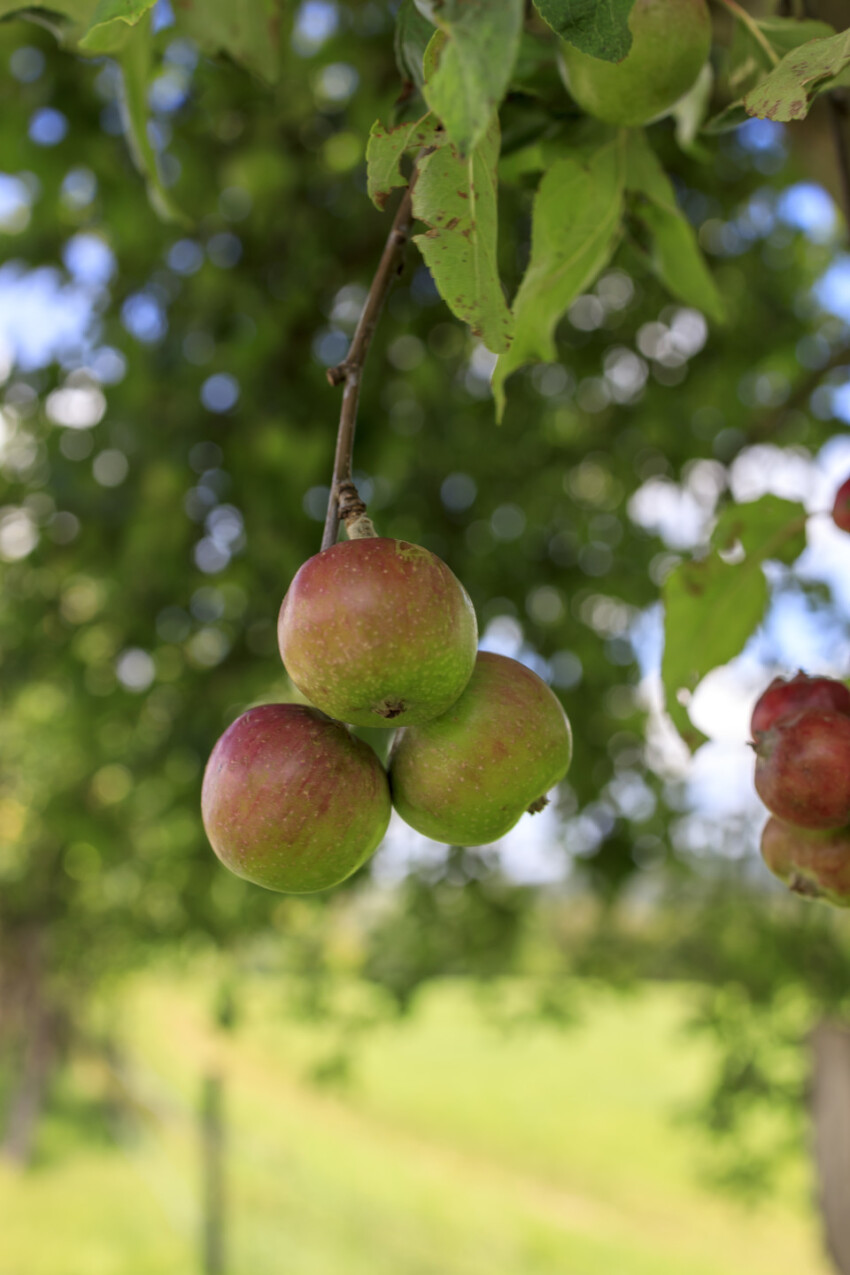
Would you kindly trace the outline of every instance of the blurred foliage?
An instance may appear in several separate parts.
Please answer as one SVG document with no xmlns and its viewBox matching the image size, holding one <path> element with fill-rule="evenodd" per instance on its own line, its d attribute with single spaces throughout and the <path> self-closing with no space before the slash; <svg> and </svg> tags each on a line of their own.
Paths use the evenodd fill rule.
<svg viewBox="0 0 850 1275">
<path fill-rule="evenodd" d="M 365 977 L 389 991 L 401 1010 L 407 1010 L 418 987 L 427 980 L 444 975 L 461 975 L 485 981 L 506 975 L 516 968 L 519 946 L 528 909 L 529 888 L 510 885 L 488 867 L 485 857 L 473 851 L 453 849 L 437 874 L 411 873 L 400 886 L 398 902 L 370 928 L 363 970 Z"/>
<path fill-rule="evenodd" d="M 116 64 L 61 52 L 48 32 L 18 20 L 1 23 L 0 229 L 9 257 L 0 270 L 2 304 L 21 309 L 16 355 L 3 384 L 0 531 L 0 965 L 13 973 L 25 935 L 41 934 L 42 997 L 67 1006 L 166 943 L 190 951 L 211 940 L 226 950 L 266 929 L 288 935 L 294 913 L 276 897 L 225 874 L 206 845 L 198 813 L 201 770 L 216 736 L 249 703 L 292 695 L 276 652 L 274 619 L 296 567 L 319 547 L 339 402 L 324 373 L 343 356 L 389 225 L 366 199 L 364 144 L 374 118 L 389 118 L 398 87 L 390 10 L 381 4 L 333 4 L 321 39 L 300 21 L 285 35 L 281 84 L 271 88 L 226 61 L 212 61 L 165 23 L 153 33 L 149 134 L 167 191 L 194 222 L 191 232 L 158 221 L 122 137 Z M 573 721 L 577 756 L 559 798 L 565 852 L 603 900 L 609 926 L 617 898 L 666 861 L 675 881 L 691 869 L 669 851 L 668 829 L 679 803 L 647 746 L 633 623 L 654 604 L 677 552 L 629 516 L 629 499 L 648 481 L 680 482 L 701 467 L 723 489 L 727 464 L 749 442 L 772 438 L 814 452 L 835 430 L 828 411 L 809 409 L 820 370 L 839 367 L 847 330 L 815 306 L 809 290 L 833 254 L 775 216 L 778 191 L 801 173 L 778 132 L 756 146 L 745 132 L 716 137 L 697 155 L 679 149 L 670 123 L 652 133 L 681 204 L 709 255 L 730 319 L 709 335 L 698 313 L 671 302 L 651 273 L 639 239 L 625 236 L 610 267 L 557 330 L 558 361 L 516 374 L 503 425 L 494 427 L 487 354 L 447 312 L 421 262 L 412 255 L 376 334 L 363 388 L 355 466 L 381 533 L 420 542 L 444 557 L 469 588 L 483 627 L 547 670 Z M 451 852 L 432 874 L 412 874 L 375 924 L 363 968 L 403 1008 L 426 977 L 449 971 L 491 979 L 509 970 L 526 942 L 536 891 L 506 883 L 485 857 Z M 518 163 L 501 199 L 500 271 L 513 294 L 527 262 L 533 175 Z M 596 971 L 629 981 L 622 947 L 596 934 Z M 522 136 L 530 106 L 521 93 L 506 103 L 504 136 Z M 692 967 L 715 979 L 716 930 L 706 929 Z M 814 989 L 824 919 L 819 912 L 806 938 Z M 743 902 L 754 944 L 762 932 L 760 904 Z M 546 974 L 540 1004 L 565 1012 Z M 298 902 L 318 917 L 331 900 Z M 764 976 L 777 989 L 783 964 Z"/>
</svg>

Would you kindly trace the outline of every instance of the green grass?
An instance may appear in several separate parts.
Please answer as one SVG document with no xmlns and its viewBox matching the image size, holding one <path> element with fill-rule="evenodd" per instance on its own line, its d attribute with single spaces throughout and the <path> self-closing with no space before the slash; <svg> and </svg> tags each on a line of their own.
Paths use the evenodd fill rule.
<svg viewBox="0 0 850 1275">
<path fill-rule="evenodd" d="M 211 987 L 200 979 L 147 979 L 136 983 L 123 1002 L 135 1069 L 134 1087 L 147 1105 L 141 1133 L 127 1146 L 81 1140 L 60 1111 L 45 1127 L 40 1164 L 26 1175 L 0 1175 L 0 1275 L 181 1275 L 198 1270 L 198 1146 L 193 1114 L 203 1069 L 215 1064 L 226 1076 L 231 1275 L 540 1275 L 826 1275 L 813 1216 L 806 1206 L 806 1167 L 791 1168 L 779 1199 L 749 1213 L 699 1185 L 699 1145 L 692 1130 L 672 1120 L 677 1109 L 698 1091 L 707 1065 L 702 1045 L 680 1031 L 689 1006 L 686 988 L 648 988 L 630 1000 L 585 990 L 586 1015 L 577 1027 L 561 1032 L 532 1024 L 507 1034 L 485 1018 L 470 991 L 459 983 L 432 989 L 411 1020 L 385 1024 L 366 1035 L 358 1052 L 354 1083 L 342 1090 L 317 1087 L 305 1078 L 311 1064 L 334 1043 L 325 1030 L 286 1018 L 280 986 L 257 979 L 249 986 L 243 1026 L 221 1046 L 206 1025 Z M 77 1070 L 72 1088 L 79 1104 L 98 1086 L 91 1068 Z"/>
</svg>

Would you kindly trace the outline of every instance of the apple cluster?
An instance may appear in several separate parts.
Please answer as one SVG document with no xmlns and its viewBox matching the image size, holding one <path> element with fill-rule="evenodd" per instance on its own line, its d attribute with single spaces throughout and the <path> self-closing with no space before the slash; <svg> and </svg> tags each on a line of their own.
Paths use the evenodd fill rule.
<svg viewBox="0 0 850 1275">
<path fill-rule="evenodd" d="M 762 834 L 761 853 L 768 868 L 795 892 L 840 906 L 850 906 L 850 690 L 845 683 L 826 677 L 810 677 L 801 671 L 791 679 L 775 678 L 757 701 L 751 720 L 751 733 L 756 754 L 755 787 L 771 814 Z M 850 476 L 838 487 L 830 514 L 837 528 L 850 533 Z"/>
<path fill-rule="evenodd" d="M 559 700 L 541 678 L 515 659 L 477 650 L 478 626 L 469 595 L 445 563 L 425 548 L 398 540 L 374 536 L 337 543 L 302 564 L 281 605 L 278 627 L 280 653 L 290 679 L 309 703 L 264 704 L 244 712 L 217 741 L 205 770 L 201 811 L 208 838 L 219 859 L 237 875 L 271 889 L 298 893 L 325 889 L 344 880 L 368 859 L 384 836 L 393 806 L 416 831 L 448 844 L 468 846 L 493 842 L 513 827 L 524 811 L 542 809 L 548 792 L 568 771 L 572 746 L 569 721 Z M 369 744 L 353 733 L 363 726 L 395 730 L 387 769 Z"/>
<path fill-rule="evenodd" d="M 771 814 L 762 836 L 761 853 L 769 869 L 797 893 L 843 906 L 850 905 L 850 690 L 843 682 L 825 677 L 810 677 L 801 671 L 791 679 L 775 678 L 757 701 L 750 724 L 756 756 L 755 787 Z"/>
</svg>

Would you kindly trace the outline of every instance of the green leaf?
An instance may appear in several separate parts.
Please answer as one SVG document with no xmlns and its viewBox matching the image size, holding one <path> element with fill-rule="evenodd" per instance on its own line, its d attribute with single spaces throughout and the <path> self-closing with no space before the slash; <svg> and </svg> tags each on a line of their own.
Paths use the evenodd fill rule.
<svg viewBox="0 0 850 1275">
<path fill-rule="evenodd" d="M 850 64 L 850 30 L 827 38 L 811 40 L 787 54 L 773 71 L 744 97 L 744 105 L 749 115 L 786 122 L 805 117 L 813 98 L 822 82 L 835 76 Z"/>
<path fill-rule="evenodd" d="M 724 77 L 727 88 L 734 100 L 704 125 L 703 131 L 711 136 L 736 128 L 748 118 L 743 97 L 772 71 L 774 64 L 762 44 L 745 24 L 736 22 Z M 812 19 L 800 20 L 772 17 L 757 21 L 758 28 L 779 58 L 809 41 L 833 35 L 834 31 L 827 23 Z"/>
<path fill-rule="evenodd" d="M 225 54 L 270 84 L 278 79 L 280 65 L 279 55 L 282 0 L 203 0 L 173 0 L 178 30 L 194 39 L 203 51 L 213 55 Z"/>
<path fill-rule="evenodd" d="M 426 83 L 437 75 L 441 56 L 447 42 L 448 38 L 445 32 L 440 29 L 432 32 L 431 38 L 426 46 L 423 56 L 423 69 L 424 79 Z"/>
<path fill-rule="evenodd" d="M 743 95 L 771 70 L 774 64 L 764 47 L 754 36 L 751 30 L 742 23 L 736 23 L 733 30 L 731 45 L 725 60 L 725 87 L 736 102 L 740 102 Z"/>
<path fill-rule="evenodd" d="M 731 104 L 707 121 L 701 131 L 709 136 L 717 135 L 731 131 L 747 121 L 749 117 L 741 101 Z"/>
<path fill-rule="evenodd" d="M 496 169 L 500 142 L 498 120 L 495 116 L 482 142 L 466 158 L 450 143 L 421 159 L 413 196 L 413 214 L 429 226 L 428 232 L 414 236 L 439 291 L 453 313 L 467 324 L 494 353 L 507 350 L 512 336 L 512 319 L 502 291 L 497 265 L 497 222 Z"/>
<path fill-rule="evenodd" d="M 738 566 L 724 563 L 715 554 L 705 559 L 682 563 L 667 578 L 663 590 L 665 617 L 665 643 L 661 671 L 668 712 L 680 736 L 692 751 L 706 739 L 691 722 L 686 706 L 699 683 L 710 670 L 737 655 L 763 617 L 768 598 L 768 586 L 760 566 L 742 572 Z"/>
<path fill-rule="evenodd" d="M 372 126 L 366 150 L 367 174 L 367 187 L 369 196 L 378 209 L 383 209 L 393 189 L 406 186 L 408 181 L 401 171 L 400 164 L 403 155 L 407 152 L 442 143 L 446 136 L 438 131 L 439 125 L 430 112 L 420 120 L 388 128 L 378 121 Z"/>
<path fill-rule="evenodd" d="M 737 655 L 762 620 L 770 595 L 762 564 L 769 559 L 792 563 L 805 548 L 805 510 L 799 505 L 770 495 L 752 503 L 728 506 L 720 515 L 712 539 L 713 550 L 703 559 L 681 563 L 668 577 L 663 590 L 665 609 L 665 644 L 661 670 L 668 711 L 683 740 L 693 749 L 705 739 L 691 722 L 685 706 L 704 675 Z M 744 554 L 739 562 L 726 562 L 721 556 L 723 552 Z"/>
<path fill-rule="evenodd" d="M 677 204 L 673 188 L 643 131 L 634 130 L 627 149 L 626 187 L 634 197 L 629 201 L 634 215 L 649 234 L 651 243 L 650 258 L 652 268 L 671 293 L 687 304 L 697 307 L 719 323 L 724 317 L 723 302 L 700 249 L 693 229 Z"/>
<path fill-rule="evenodd" d="M 135 26 L 148 11 L 153 8 L 156 0 L 99 0 L 88 28 L 77 43 L 81 49 L 90 52 L 106 52 L 114 50 L 127 34 L 127 28 Z"/>
<path fill-rule="evenodd" d="M 589 153 L 572 154 L 555 161 L 542 178 L 533 206 L 530 261 L 514 303 L 516 334 L 511 350 L 500 357 L 494 371 L 493 388 L 499 419 L 505 408 L 504 382 L 511 373 L 528 362 L 555 358 L 554 328 L 574 298 L 593 281 L 611 257 L 618 241 L 623 204 L 626 135 L 623 131 Z"/>
<path fill-rule="evenodd" d="M 828 38 L 836 33 L 829 23 L 815 19 L 799 19 L 775 17 L 759 19 L 757 24 L 775 51 L 782 56 L 806 43 L 815 39 Z"/>
<path fill-rule="evenodd" d="M 775 64 L 762 43 L 745 23 L 735 23 L 731 47 L 729 51 L 726 78 L 729 90 L 738 101 L 766 75 L 772 70 Z M 779 60 L 792 50 L 811 40 L 834 35 L 834 30 L 829 24 L 815 20 L 799 20 L 773 17 L 760 20 L 754 23 Z"/>
<path fill-rule="evenodd" d="M 676 140 L 682 150 L 699 158 L 703 158 L 703 148 L 696 140 L 706 118 L 714 84 L 714 73 L 710 62 L 706 62 L 690 90 L 676 103 L 671 112 L 675 125 Z"/>
<path fill-rule="evenodd" d="M 509 86 L 509 92 L 546 102 L 554 113 L 565 109 L 564 84 L 558 69 L 554 42 L 549 38 L 523 31 Z"/>
<path fill-rule="evenodd" d="M 523 16 L 523 0 L 443 0 L 439 4 L 418 0 L 419 6 L 448 38 L 433 74 L 427 74 L 423 92 L 427 102 L 443 123 L 450 140 L 465 155 L 482 140 L 506 91 L 518 53 Z"/>
<path fill-rule="evenodd" d="M 790 565 L 798 558 L 805 548 L 806 513 L 802 505 L 768 494 L 755 501 L 742 504 L 729 504 L 720 513 L 711 538 L 712 545 L 718 552 L 731 552 L 739 544 L 747 554 L 758 554 L 761 560 L 771 559 Z"/>
<path fill-rule="evenodd" d="M 396 19 L 394 46 L 396 62 L 403 79 L 413 83 L 421 93 L 424 86 L 423 58 L 425 49 L 433 34 L 433 28 L 430 22 L 421 14 L 413 0 L 402 0 Z"/>
<path fill-rule="evenodd" d="M 145 179 L 150 203 L 161 218 L 185 225 L 192 223 L 173 201 L 163 184 L 159 173 L 157 156 L 148 136 L 147 92 L 150 73 L 150 25 L 147 21 L 127 43 L 117 58 L 121 71 L 121 90 L 119 94 L 119 104 L 125 137 L 135 166 Z"/>
<path fill-rule="evenodd" d="M 225 54 L 268 82 L 275 82 L 279 72 L 280 15 L 284 0 L 203 0 L 173 0 L 178 28 L 193 39 L 209 55 Z M 16 14 L 48 27 L 63 45 L 75 47 L 85 54 L 115 53 L 126 43 L 127 31 L 121 29 L 136 25 L 156 0 L 51 0 L 43 6 L 24 6 L 14 0 L 0 0 L 0 18 Z"/>
<path fill-rule="evenodd" d="M 819 86 L 818 93 L 830 92 L 835 89 L 845 89 L 850 88 L 850 67 L 846 67 L 838 75 L 825 81 Z"/>
<path fill-rule="evenodd" d="M 53 13 L 59 14 L 73 22 L 88 24 L 97 5 L 97 0 L 51 0 L 50 4 L 42 7 Z M 0 0 L 0 19 L 17 14 L 26 18 L 33 10 L 43 6 L 25 5 L 21 4 L 19 0 Z"/>
<path fill-rule="evenodd" d="M 52 0 L 43 6 L 24 6 L 9 0 L 0 0 L 0 18 L 15 16 L 31 20 L 48 29 L 62 46 L 77 49 L 82 53 L 90 55 L 117 52 L 127 40 L 131 27 L 138 23 L 153 6 L 156 0 Z"/>
<path fill-rule="evenodd" d="M 609 62 L 617 62 L 625 58 L 631 48 L 632 38 L 628 23 L 634 0 L 534 0 L 535 6 L 542 17 L 556 33 L 587 54 Z"/>
<path fill-rule="evenodd" d="M 14 16 L 31 21 L 47 29 L 62 46 L 72 46 L 79 37 L 88 27 L 99 0 L 51 0 L 49 6 L 25 6 L 20 4 L 19 0 L 0 0 L 0 19 Z"/>
</svg>

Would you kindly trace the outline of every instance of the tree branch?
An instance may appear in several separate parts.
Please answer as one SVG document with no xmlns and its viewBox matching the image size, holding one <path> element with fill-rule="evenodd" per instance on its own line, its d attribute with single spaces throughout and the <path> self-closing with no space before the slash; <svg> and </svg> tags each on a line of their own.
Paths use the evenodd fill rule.
<svg viewBox="0 0 850 1275">
<path fill-rule="evenodd" d="M 415 173 L 399 204 L 391 229 L 346 357 L 340 364 L 327 370 L 327 379 L 332 386 L 344 385 L 330 495 L 322 542 L 322 551 L 336 543 L 341 516 L 351 531 L 360 523 L 360 536 L 374 533 L 367 521 L 364 526 L 365 506 L 359 497 L 352 479 L 352 458 L 361 380 L 364 364 L 382 308 L 394 280 L 401 270 L 412 221 L 412 189 Z"/>
<path fill-rule="evenodd" d="M 837 161 L 840 185 L 842 209 L 845 221 L 845 235 L 850 231 L 850 164 L 844 131 L 843 120 L 844 112 L 834 93 L 830 92 L 827 96 L 830 118 L 830 124 L 833 142 Z"/>
<path fill-rule="evenodd" d="M 845 220 L 845 232 L 850 234 L 850 164 L 843 125 L 846 109 L 843 94 L 839 95 L 833 90 L 826 94 L 828 108 L 830 115 L 830 128 L 838 167 L 842 209 Z M 802 0 L 803 13 L 806 18 L 815 19 L 819 16 L 811 0 Z"/>
</svg>

